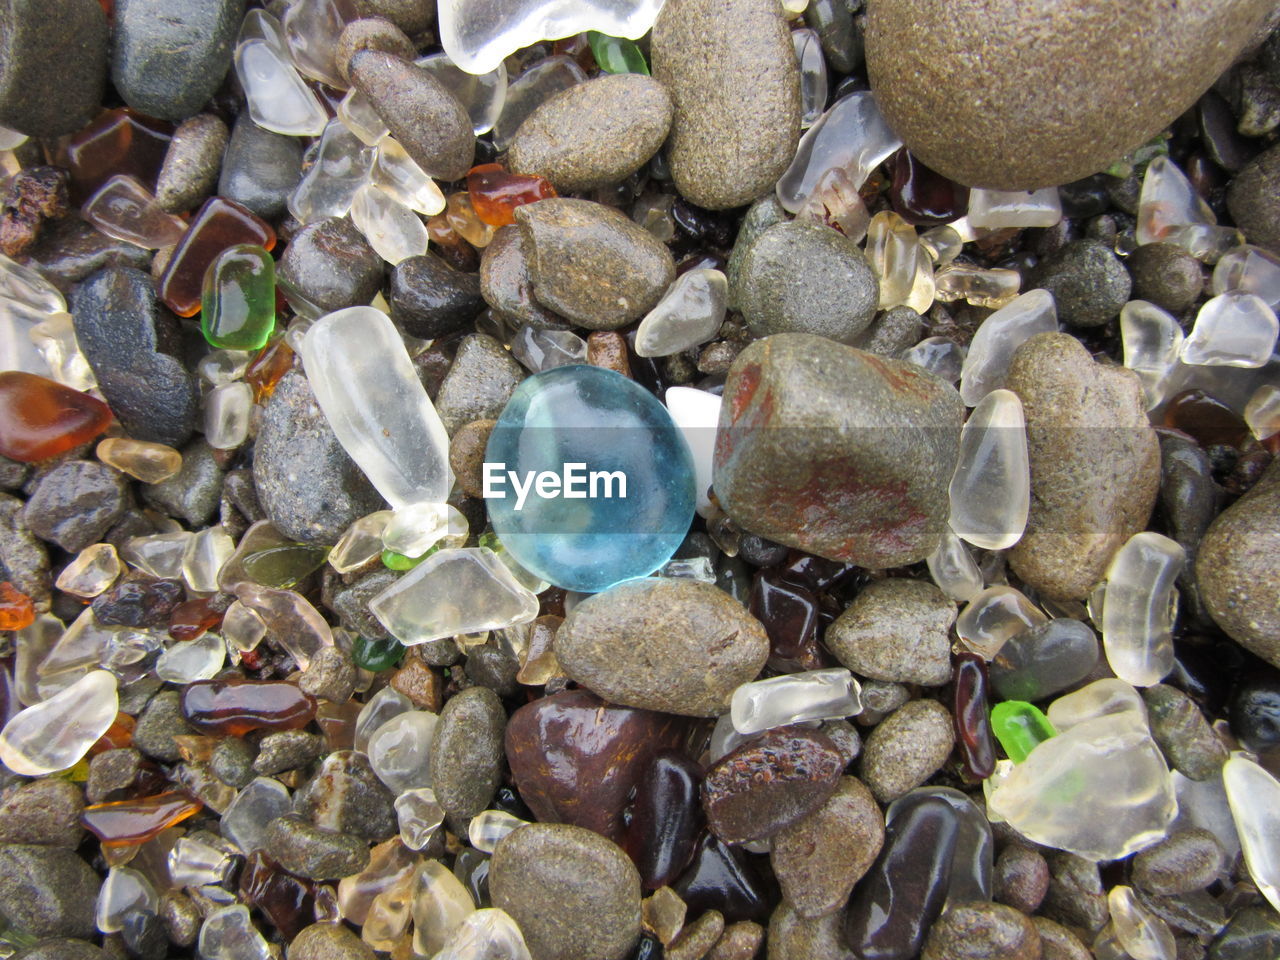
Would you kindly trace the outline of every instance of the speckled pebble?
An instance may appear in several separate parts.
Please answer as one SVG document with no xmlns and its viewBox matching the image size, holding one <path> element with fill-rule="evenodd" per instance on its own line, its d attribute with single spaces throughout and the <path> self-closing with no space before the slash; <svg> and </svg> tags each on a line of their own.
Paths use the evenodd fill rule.
<svg viewBox="0 0 1280 960">
<path fill-rule="evenodd" d="M 459 345 L 454 361 L 437 395 L 435 405 L 445 429 L 451 434 L 464 424 L 478 419 L 497 419 L 515 390 L 527 373 L 498 340 L 485 334 L 476 333 L 466 336 Z"/>
<path fill-rule="evenodd" d="M 949 630 L 956 617 L 956 606 L 934 584 L 922 581 L 893 578 L 869 583 L 825 633 L 825 643 L 840 662 L 858 675 L 878 680 L 936 686 L 946 683 L 951 677 Z"/>
<path fill-rule="evenodd" d="M 993 874 L 993 896 L 996 901 L 1028 914 L 1034 913 L 1039 907 L 1047 891 L 1050 877 L 1048 863 L 1035 848 L 1012 842 L 1002 850 L 995 863 Z"/>
<path fill-rule="evenodd" d="M 84 796 L 79 785 L 63 780 L 41 779 L 19 785 L 6 794 L 0 802 L 0 843 L 13 843 L 77 847 L 83 833 L 79 818 L 84 806 Z"/>
<path fill-rule="evenodd" d="M 1134 858 L 1132 866 L 1133 882 L 1135 886 L 1153 894 L 1167 896 L 1187 893 L 1205 888 L 1217 880 L 1225 867 L 1225 855 L 1215 836 L 1206 829 L 1193 828 L 1174 833 L 1158 843 L 1139 852 Z"/>
<path fill-rule="evenodd" d="M 949 905 L 931 928 L 920 960 L 1041 960 L 1040 938 L 1030 918 L 1013 908 L 997 903 L 965 902 Z"/>
<path fill-rule="evenodd" d="M 226 125 L 217 115 L 202 113 L 183 121 L 175 131 L 167 151 L 158 179 L 155 193 L 157 202 L 166 211 L 178 213 L 192 209 L 212 192 L 216 186 L 229 134 Z"/>
<path fill-rule="evenodd" d="M 432 741 L 430 777 L 437 801 L 449 816 L 472 817 L 488 807 L 502 779 L 506 715 L 498 695 L 484 687 L 472 687 L 458 693 L 445 703 Z"/>
<path fill-rule="evenodd" d="M 945 707 L 933 700 L 916 700 L 904 705 L 875 727 L 866 742 L 860 762 L 861 779 L 881 803 L 887 803 L 926 781 L 947 760 L 954 744 L 954 733 L 951 715 Z"/>
<path fill-rule="evenodd" d="M 1130 298 L 1132 280 L 1125 266 L 1108 247 L 1095 240 L 1085 239 L 1071 242 L 1040 262 L 1028 277 L 1027 286 L 1046 289 L 1053 295 L 1059 319 L 1066 324 L 1082 327 L 1101 326 L 1118 315 L 1120 310 Z"/>
<path fill-rule="evenodd" d="M 1152 735 L 1172 766 L 1190 779 L 1199 781 L 1208 780 L 1218 775 L 1229 754 L 1228 748 L 1214 731 L 1194 701 L 1179 689 L 1163 684 L 1157 684 L 1142 690 L 1142 695 L 1146 704 Z"/>
</svg>

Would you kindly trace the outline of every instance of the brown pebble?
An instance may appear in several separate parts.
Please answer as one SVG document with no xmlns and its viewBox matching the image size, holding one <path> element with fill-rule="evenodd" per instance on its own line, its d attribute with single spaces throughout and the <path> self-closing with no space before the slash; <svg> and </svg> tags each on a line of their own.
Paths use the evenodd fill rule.
<svg viewBox="0 0 1280 960">
<path fill-rule="evenodd" d="M 381 17 L 368 17 L 351 21 L 342 30 L 338 37 L 334 52 L 334 61 L 342 78 L 350 83 L 348 64 L 352 55 L 359 50 L 368 49 L 382 51 L 410 61 L 415 58 L 417 52 L 413 43 L 402 30 L 389 20 Z"/>
<path fill-rule="evenodd" d="M 665 954 L 666 960 L 702 960 L 719 940 L 725 929 L 724 917 L 718 910 L 708 910 L 696 920 L 686 926 L 667 949 Z"/>
<path fill-rule="evenodd" d="M 487 442 L 497 420 L 482 419 L 469 422 L 459 427 L 451 439 L 449 453 L 450 464 L 459 485 L 466 494 L 473 497 L 483 497 L 483 466 Z"/>
<path fill-rule="evenodd" d="M 1049 884 L 1049 867 L 1043 856 L 1035 849 L 1019 844 L 1010 844 L 1001 853 L 995 864 L 993 876 L 993 899 L 1028 914 L 1037 910 L 1043 900 Z"/>
<path fill-rule="evenodd" d="M 764 928 L 752 921 L 741 921 L 727 926 L 720 938 L 707 956 L 706 960 L 750 960 L 757 954 L 765 933 Z"/>
<path fill-rule="evenodd" d="M 443 682 L 440 675 L 416 655 L 416 648 L 410 648 L 401 666 L 393 675 L 390 681 L 390 686 L 411 700 L 417 709 L 427 710 L 433 713 L 439 713 L 442 704 Z"/>
<path fill-rule="evenodd" d="M 1065 927 L 1047 918 L 1037 916 L 1030 918 L 1040 936 L 1041 950 L 1041 960 L 1093 960 L 1093 954 L 1075 934 Z"/>
<path fill-rule="evenodd" d="M 587 362 L 592 365 L 612 370 L 628 378 L 632 377 L 625 339 L 622 334 L 615 331 L 594 331 L 587 337 Z"/>
<path fill-rule="evenodd" d="M 984 902 L 958 903 L 947 908 L 931 928 L 920 960 L 1041 960 L 1040 937 L 1029 917 L 1010 907 L 1000 904 Z"/>
<path fill-rule="evenodd" d="M 22 170 L 12 176 L 0 191 L 0 248 L 6 256 L 16 257 L 34 244 L 45 221 L 65 216 L 69 209 L 68 172 L 56 167 L 42 166 Z"/>
</svg>

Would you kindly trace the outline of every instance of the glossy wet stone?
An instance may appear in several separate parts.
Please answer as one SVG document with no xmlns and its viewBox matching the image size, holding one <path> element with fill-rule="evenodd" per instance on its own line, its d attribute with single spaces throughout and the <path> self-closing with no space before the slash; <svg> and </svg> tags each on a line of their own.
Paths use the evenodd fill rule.
<svg viewBox="0 0 1280 960">
<path fill-rule="evenodd" d="M 497 695 L 484 687 L 474 687 L 456 694 L 445 705 L 433 738 L 431 758 L 431 781 L 437 802 L 446 814 L 459 817 L 474 816 L 488 806 L 501 779 L 505 715 Z"/>
<path fill-rule="evenodd" d="M 117 683 L 115 676 L 103 670 L 92 670 L 54 695 L 19 712 L 8 720 L 0 734 L 0 759 L 9 770 L 24 776 L 38 776 L 66 769 L 77 763 L 114 721 L 118 708 Z"/>
<path fill-rule="evenodd" d="M 301 176 L 302 154 L 300 140 L 259 127 L 246 112 L 236 120 L 221 160 L 221 172 L 217 182 L 217 191 L 219 195 L 236 202 L 263 218 L 272 219 L 284 212 L 287 200 L 297 186 Z"/>
<path fill-rule="evenodd" d="M 337 879 L 359 873 L 369 863 L 369 852 L 365 841 L 359 838 L 321 829 L 294 815 L 287 814 L 270 822 L 267 826 L 264 841 L 266 851 L 289 872 L 308 879 Z"/>
<path fill-rule="evenodd" d="M 460 343 L 449 371 L 436 394 L 435 401 L 441 421 L 448 432 L 455 433 L 463 424 L 478 419 L 493 419 L 502 414 L 518 385 L 525 377 L 524 371 L 497 339 L 480 333 L 467 335 Z"/>
<path fill-rule="evenodd" d="M 484 307 L 479 280 L 475 274 L 459 271 L 432 252 L 402 260 L 391 272 L 388 299 L 392 318 L 411 336 L 433 339 L 461 330 L 476 317 Z"/>
<path fill-rule="evenodd" d="M 957 456 L 962 403 L 954 388 L 911 365 L 884 359 L 812 335 L 780 334 L 752 344 L 736 358 L 726 383 L 715 461 L 714 488 L 723 508 L 744 529 L 821 556 L 875 568 L 900 565 L 927 557 L 937 545 L 947 516 L 946 484 Z"/>
<path fill-rule="evenodd" d="M 0 50 L 0 123 L 31 136 L 54 137 L 75 132 L 93 117 L 101 102 L 106 72 L 109 35 L 107 20 L 100 5 L 90 0 L 61 0 L 55 5 L 20 0 L 6 9 L 4 19 L 5 28 Z"/>
<path fill-rule="evenodd" d="M 72 304 L 76 338 L 112 411 L 133 438 L 179 446 L 188 439 L 195 425 L 197 401 L 194 379 L 177 358 L 179 330 L 175 321 L 156 299 L 151 279 L 140 271 L 125 267 L 111 267 L 93 274 L 76 290 Z"/>
<path fill-rule="evenodd" d="M 630 72 L 595 79 L 566 89 L 538 106 L 519 128 L 509 147 L 509 162 L 513 172 L 545 176 L 559 191 L 587 191 L 622 181 L 639 169 L 660 147 L 670 128 L 672 113 L 671 98 L 661 83 Z"/>
<path fill-rule="evenodd" d="M 822 804 L 836 788 L 844 762 L 833 742 L 821 733 L 783 728 L 768 732 L 725 756 L 708 770 L 702 786 L 702 803 L 712 832 L 724 842 L 737 843 L 767 838 L 804 817 Z"/>
<path fill-rule="evenodd" d="M 521 797 L 540 821 L 573 823 L 612 838 L 622 837 L 622 812 L 630 792 L 646 774 L 657 752 L 679 746 L 685 734 L 685 722 L 676 717 L 623 707 L 610 707 L 586 691 L 572 690 L 539 699 L 514 711 L 505 731 L 506 756 Z M 589 795 L 583 793 L 582 784 L 592 784 Z"/>
<path fill-rule="evenodd" d="M 645 890 L 653 890 L 672 884 L 693 859 L 698 836 L 705 821 L 698 795 L 702 772 L 699 765 L 677 751 L 669 750 L 655 754 L 649 768 L 638 781 L 636 800 L 623 846 L 637 866 Z"/>
<path fill-rule="evenodd" d="M 110 424 L 112 412 L 100 400 L 44 377 L 19 371 L 0 372 L 0 455 L 25 463 L 47 459 L 68 451 L 100 434 Z"/>
<path fill-rule="evenodd" d="M 383 280 L 384 264 L 350 220 L 344 217 L 324 219 L 307 225 L 292 238 L 278 264 L 278 279 L 287 296 L 301 298 L 318 315 L 348 307 L 367 304 L 378 292 Z"/>
<path fill-rule="evenodd" d="M 589 830 L 562 824 L 531 824 L 513 832 L 497 844 L 490 867 L 490 889 L 495 907 L 507 911 L 519 925 L 534 960 L 621 960 L 628 955 L 640 932 L 640 877 L 627 857 L 614 845 Z"/>
<path fill-rule="evenodd" d="M 517 208 L 516 219 L 528 260 L 534 296 L 541 305 L 589 329 L 615 329 L 639 318 L 652 309 L 675 277 L 674 261 L 668 249 L 642 227 L 614 209 L 583 200 L 554 198 Z"/>
<path fill-rule="evenodd" d="M 314 716 L 317 702 L 292 684 L 281 682 L 241 680 L 205 680 L 192 683 L 183 689 L 181 695 L 182 714 L 189 723 L 204 733 L 239 736 L 254 730 L 272 731 L 303 728 Z"/>
<path fill-rule="evenodd" d="M 557 585 L 579 590 L 599 590 L 619 581 L 649 573 L 668 559 L 685 535 L 694 507 L 693 472 L 686 448 L 666 410 L 635 382 L 612 372 L 589 366 L 558 367 L 525 380 L 516 390 L 490 436 L 485 458 L 522 478 L 528 471 L 549 470 L 561 473 L 565 462 L 583 462 L 586 473 L 575 483 L 589 494 L 588 474 L 624 473 L 628 496 L 622 500 L 618 490 L 600 488 L 580 506 L 563 497 L 530 497 L 517 512 L 517 492 L 506 476 L 488 503 L 493 528 L 523 567 Z M 581 507 L 590 507 L 591 521 L 584 523 Z M 581 428 L 597 422 L 605 433 Z M 629 534 L 621 545 L 616 534 L 625 530 Z"/>
<path fill-rule="evenodd" d="M 1096 634 L 1085 623 L 1069 618 L 1058 618 L 1036 626 L 1011 638 L 1002 646 L 990 665 L 991 680 L 996 691 L 1003 699 L 1037 701 L 1068 688 L 1090 674 L 1097 662 L 1099 650 Z"/>
</svg>

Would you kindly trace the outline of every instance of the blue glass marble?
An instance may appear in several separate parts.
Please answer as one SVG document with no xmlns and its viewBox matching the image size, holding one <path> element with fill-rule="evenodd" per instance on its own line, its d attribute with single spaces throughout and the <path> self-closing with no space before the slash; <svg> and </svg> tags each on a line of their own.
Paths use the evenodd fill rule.
<svg viewBox="0 0 1280 960">
<path fill-rule="evenodd" d="M 535 575 L 559 587 L 584 592 L 597 592 L 625 580 L 650 574 L 669 560 L 688 532 L 695 506 L 694 465 L 686 442 L 665 408 L 637 383 L 612 371 L 586 364 L 552 368 L 521 382 L 491 432 L 486 452 L 486 504 L 493 529 L 514 559 Z M 522 504 L 517 487 L 525 492 Z"/>
</svg>

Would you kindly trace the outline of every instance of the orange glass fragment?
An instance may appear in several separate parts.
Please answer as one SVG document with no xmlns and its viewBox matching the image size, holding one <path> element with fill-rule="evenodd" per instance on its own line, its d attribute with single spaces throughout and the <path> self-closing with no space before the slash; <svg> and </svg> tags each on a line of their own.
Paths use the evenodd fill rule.
<svg viewBox="0 0 1280 960">
<path fill-rule="evenodd" d="M 253 388 L 255 403 L 262 403 L 271 396 L 279 380 L 292 368 L 295 354 L 283 336 L 279 336 L 264 346 L 251 362 L 245 373 L 245 381 Z"/>
<path fill-rule="evenodd" d="M 191 817 L 201 809 L 202 804 L 184 793 L 170 792 L 136 800 L 127 800 L 86 806 L 81 817 L 82 824 L 106 846 L 121 846 L 143 843 L 170 827 Z"/>
<path fill-rule="evenodd" d="M 20 371 L 0 372 L 0 455 L 22 462 L 33 462 L 57 456 L 100 435 L 111 424 L 112 416 L 106 404 L 90 395 L 67 387 L 51 379 Z"/>
<path fill-rule="evenodd" d="M 0 630 L 21 630 L 33 623 L 35 618 L 33 601 L 9 582 L 0 582 Z"/>
<path fill-rule="evenodd" d="M 511 173 L 499 164 L 482 164 L 471 169 L 466 178 L 467 188 L 475 215 L 484 223 L 495 227 L 515 224 L 514 212 L 517 207 L 540 200 L 558 196 L 551 183 L 543 177 Z"/>
<path fill-rule="evenodd" d="M 89 754 L 94 755 L 109 750 L 130 747 L 133 741 L 133 734 L 136 724 L 134 717 L 119 711 L 113 723 L 90 749 Z"/>
</svg>

